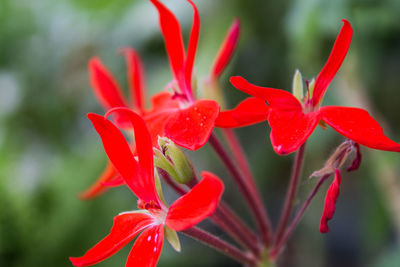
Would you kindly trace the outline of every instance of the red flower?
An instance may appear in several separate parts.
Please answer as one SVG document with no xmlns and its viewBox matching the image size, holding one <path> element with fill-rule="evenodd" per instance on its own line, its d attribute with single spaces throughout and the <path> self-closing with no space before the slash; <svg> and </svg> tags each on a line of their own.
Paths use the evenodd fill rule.
<svg viewBox="0 0 400 267">
<path fill-rule="evenodd" d="M 95 94 L 106 111 L 115 107 L 128 107 L 142 115 L 151 134 L 154 146 L 157 146 L 158 136 L 166 136 L 179 145 L 191 150 L 196 150 L 206 143 L 211 132 L 219 112 L 219 106 L 217 102 L 210 100 L 194 100 L 191 82 L 193 67 L 199 34 L 200 24 L 199 14 L 193 2 L 189 1 L 194 10 L 193 24 L 186 56 L 184 49 L 180 25 L 173 13 L 158 1 L 152 1 L 160 14 L 160 24 L 164 37 L 172 71 L 179 90 L 172 86 L 176 94 L 164 91 L 153 96 L 151 100 L 151 108 L 146 110 L 145 99 L 145 80 L 143 66 L 138 55 L 133 49 L 125 48 L 120 51 L 126 56 L 128 82 L 129 82 L 132 100 L 128 101 L 123 95 L 118 84 L 111 74 L 98 58 L 93 58 L 89 64 L 90 78 Z M 224 69 L 231 57 L 238 40 L 240 26 L 239 21 L 235 20 L 230 29 L 212 67 L 211 79 L 217 79 Z M 105 191 L 105 186 L 115 186 L 124 183 L 110 163 L 109 166 L 91 187 L 79 196 L 84 199 L 91 198 Z M 122 114 L 115 114 L 115 122 L 121 127 L 126 128 L 130 126 L 129 120 Z"/>
<path fill-rule="evenodd" d="M 349 48 L 352 36 L 352 29 L 348 21 L 343 20 L 344 24 L 335 43 L 331 53 L 327 62 L 317 77 L 313 91 L 309 90 L 302 103 L 294 96 L 288 92 L 283 90 L 256 86 L 251 84 L 241 77 L 237 76 L 231 78 L 231 82 L 237 89 L 264 100 L 268 103 L 268 108 L 263 107 L 259 110 L 265 110 L 271 130 L 271 142 L 275 151 L 280 154 L 287 154 L 296 151 L 307 139 L 321 120 L 333 128 L 342 135 L 358 143 L 371 148 L 390 151 L 400 151 L 400 145 L 392 141 L 384 135 L 382 129 L 376 121 L 369 115 L 367 111 L 359 108 L 355 108 L 335 106 L 320 107 L 326 89 L 341 65 Z M 240 121 L 245 115 L 245 111 L 239 107 L 230 114 L 236 121 Z M 217 126 L 224 127 L 230 127 L 235 123 L 224 125 L 224 119 L 218 119 Z M 221 113 L 221 116 L 227 117 L 226 113 Z M 249 124 L 252 122 L 248 120 L 245 124 Z M 256 119 L 262 120 L 261 115 Z"/>
<path fill-rule="evenodd" d="M 325 199 L 325 203 L 323 213 L 321 217 L 320 227 L 320 231 L 321 233 L 325 233 L 329 232 L 329 230 L 328 221 L 332 219 L 333 215 L 334 215 L 336 202 L 340 192 L 340 188 L 339 188 L 341 181 L 341 177 L 339 169 L 335 169 L 335 177 L 327 192 Z"/>
<path fill-rule="evenodd" d="M 167 52 L 172 71 L 177 87 L 172 86 L 176 93 L 169 99 L 179 101 L 179 108 L 173 109 L 166 109 L 162 107 L 154 107 L 154 113 L 145 118 L 163 117 L 159 121 L 161 126 L 163 126 L 165 135 L 177 144 L 191 150 L 195 150 L 203 146 L 207 141 L 214 127 L 214 123 L 219 113 L 219 107 L 218 103 L 212 100 L 195 100 L 193 95 L 192 84 L 193 67 L 199 35 L 200 25 L 200 20 L 197 8 L 191 0 L 187 0 L 192 6 L 194 11 L 193 24 L 190 36 L 187 52 L 185 52 L 180 25 L 173 13 L 157 0 L 150 0 L 158 10 L 161 30 L 164 37 Z"/>
<path fill-rule="evenodd" d="M 113 226 L 109 235 L 102 240 L 87 252 L 84 256 L 77 258 L 69 258 L 75 266 L 86 266 L 95 264 L 111 256 L 142 232 L 135 242 L 128 258 L 126 266 L 149 267 L 156 265 L 162 249 L 164 233 L 164 228 L 168 227 L 176 231 L 182 231 L 195 225 L 213 213 L 217 206 L 224 189 L 223 183 L 213 174 L 206 172 L 202 173 L 203 180 L 188 193 L 177 200 L 168 208 L 160 199 L 155 186 L 153 158 L 153 149 L 151 137 L 143 119 L 137 114 L 126 108 L 118 108 L 118 113 L 131 123 L 135 132 L 136 147 L 138 160 L 134 156 L 122 133 L 106 117 L 116 109 L 110 111 L 105 117 L 94 114 L 87 114 L 102 139 L 104 148 L 110 160 L 127 185 L 138 198 L 138 207 L 143 210 L 123 213 L 115 217 Z"/>
</svg>

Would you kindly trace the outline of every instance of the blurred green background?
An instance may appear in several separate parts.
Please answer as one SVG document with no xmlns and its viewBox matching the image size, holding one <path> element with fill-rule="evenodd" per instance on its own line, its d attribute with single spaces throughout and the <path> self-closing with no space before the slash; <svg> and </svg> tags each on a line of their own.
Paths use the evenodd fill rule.
<svg viewBox="0 0 400 267">
<path fill-rule="evenodd" d="M 104 113 L 93 94 L 88 81 L 87 63 L 92 56 L 99 56 L 112 71 L 123 86 L 127 87 L 124 58 L 117 54 L 118 47 L 133 46 L 141 55 L 145 65 L 149 95 L 159 91 L 172 79 L 155 10 L 148 0 L 0 0 L 0 266 L 71 266 L 68 256 L 79 256 L 108 233 L 114 216 L 120 212 L 136 209 L 136 199 L 127 188 L 116 188 L 91 201 L 80 201 L 76 196 L 93 182 L 103 169 L 106 158 L 98 137 L 86 117 L 87 112 Z M 246 96 L 228 84 L 228 76 L 240 74 L 258 85 L 290 89 L 292 76 L 297 67 L 308 80 L 316 76 L 325 62 L 342 24 L 341 18 L 349 19 L 354 29 L 354 37 L 348 56 L 327 93 L 325 104 L 366 107 L 381 122 L 386 132 L 394 140 L 400 140 L 399 102 L 400 98 L 400 0 L 296 0 L 268 1 L 219 0 L 215 1 L 197 1 L 202 21 L 198 55 L 195 66 L 199 80 L 205 77 L 228 27 L 235 17 L 239 17 L 242 24 L 240 43 L 232 63 L 221 79 L 231 108 Z M 362 149 L 364 157 L 359 171 L 344 175 L 336 213 L 329 234 L 321 235 L 318 230 L 326 186 L 319 193 L 289 243 L 279 266 L 400 266 L 399 234 L 400 230 L 400 154 Z M 270 127 L 264 124 L 237 130 L 247 154 L 273 221 L 277 221 L 288 181 L 293 155 L 282 157 L 273 153 L 268 136 Z M 316 169 L 320 168 L 330 153 L 344 139 L 333 131 L 318 129 L 310 139 L 297 202 L 301 204 L 317 181 L 307 177 Z M 182 236 L 183 250 L 180 256 L 165 243 L 159 266 L 239 266 L 236 263 L 202 245 Z M 190 154 L 198 170 L 211 170 L 223 177 L 228 188 L 224 196 L 248 221 L 247 210 L 223 167 L 209 147 Z M 166 4 L 177 14 L 187 38 L 190 30 L 192 11 L 184 0 L 165 0 Z M 123 266 L 131 246 L 96 266 Z M 222 233 L 206 222 L 204 227 L 223 237 Z M 175 197 L 167 190 L 169 200 Z"/>
</svg>

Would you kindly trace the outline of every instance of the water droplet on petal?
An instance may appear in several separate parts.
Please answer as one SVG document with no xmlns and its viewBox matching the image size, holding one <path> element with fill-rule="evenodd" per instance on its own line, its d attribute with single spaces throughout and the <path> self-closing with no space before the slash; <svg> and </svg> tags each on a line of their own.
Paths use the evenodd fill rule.
<svg viewBox="0 0 400 267">
<path fill-rule="evenodd" d="M 200 123 L 201 128 L 203 125 L 203 123 Z"/>
<path fill-rule="evenodd" d="M 188 117 L 186 117 L 186 119 L 188 122 L 190 118 Z"/>
<path fill-rule="evenodd" d="M 150 242 L 151 240 L 151 236 L 148 236 L 147 241 Z"/>
<path fill-rule="evenodd" d="M 154 246 L 153 252 L 156 252 L 157 250 L 156 246 L 155 248 Z"/>
<path fill-rule="evenodd" d="M 194 110 L 197 111 L 199 109 L 196 107 L 194 107 Z"/>
</svg>

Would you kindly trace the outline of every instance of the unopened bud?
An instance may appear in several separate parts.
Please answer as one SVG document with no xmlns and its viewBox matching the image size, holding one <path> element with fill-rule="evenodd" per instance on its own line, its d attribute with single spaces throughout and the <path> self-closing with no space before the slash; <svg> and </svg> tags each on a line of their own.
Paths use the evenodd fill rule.
<svg viewBox="0 0 400 267">
<path fill-rule="evenodd" d="M 321 177 L 325 175 L 329 175 L 335 172 L 335 169 L 339 169 L 345 162 L 348 156 L 356 149 L 357 151 L 357 156 L 360 160 L 360 161 L 353 162 L 352 166 L 349 168 L 352 169 L 358 167 L 361 160 L 361 154 L 360 156 L 359 148 L 358 144 L 352 141 L 348 140 L 347 140 L 337 147 L 336 149 L 328 159 L 325 163 L 324 167 L 312 173 L 310 177 Z"/>
<path fill-rule="evenodd" d="M 159 145 L 159 149 L 155 149 L 155 157 L 154 162 L 156 167 L 160 168 L 167 172 L 174 180 L 181 184 L 186 184 L 190 182 L 194 177 L 194 171 L 191 163 L 187 156 L 182 152 L 178 146 L 174 144 L 170 139 L 164 138 L 159 137 L 158 141 Z"/>
</svg>

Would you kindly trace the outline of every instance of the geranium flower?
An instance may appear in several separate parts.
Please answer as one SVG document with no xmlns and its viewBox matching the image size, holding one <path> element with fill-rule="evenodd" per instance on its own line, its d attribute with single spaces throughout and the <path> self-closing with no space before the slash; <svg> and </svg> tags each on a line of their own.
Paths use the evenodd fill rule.
<svg viewBox="0 0 400 267">
<path fill-rule="evenodd" d="M 195 102 L 191 82 L 193 67 L 199 34 L 200 24 L 199 14 L 193 2 L 189 1 L 194 10 L 193 25 L 190 37 L 187 55 L 185 54 L 180 26 L 174 14 L 158 1 L 152 1 L 160 15 L 160 24 L 164 36 L 172 70 L 179 90 L 171 86 L 175 90 L 175 94 L 165 91 L 158 93 L 151 98 L 151 108 L 147 109 L 145 103 L 145 79 L 143 65 L 139 56 L 133 49 L 127 48 L 120 49 L 126 58 L 128 83 L 130 85 L 131 101 L 124 97 L 119 85 L 111 73 L 97 57 L 92 58 L 89 63 L 90 81 L 95 94 L 106 111 L 115 107 L 125 107 L 130 108 L 144 117 L 153 141 L 153 146 L 157 146 L 157 136 L 166 136 L 178 144 L 188 149 L 195 150 L 204 145 L 212 131 L 219 109 L 217 102 L 210 100 L 199 100 Z M 210 79 L 215 80 L 221 75 L 232 55 L 238 39 L 240 26 L 236 19 L 230 28 L 213 65 L 211 71 Z M 124 182 L 109 162 L 101 175 L 92 186 L 79 196 L 84 199 L 92 198 L 105 191 L 108 186 L 118 186 Z M 115 114 L 115 121 L 121 128 L 128 128 L 130 124 L 123 114 Z"/>
<path fill-rule="evenodd" d="M 369 115 L 367 111 L 360 108 L 333 106 L 320 107 L 324 95 L 326 90 L 342 63 L 348 50 L 351 40 L 353 31 L 348 21 L 343 20 L 344 24 L 337 38 L 327 62 L 317 77 L 313 88 L 308 88 L 308 91 L 302 102 L 293 95 L 286 91 L 278 89 L 262 87 L 251 84 L 241 77 L 237 76 L 230 79 L 231 83 L 238 89 L 253 96 L 260 98 L 268 103 L 268 108 L 264 108 L 268 117 L 268 121 L 271 128 L 271 142 L 274 150 L 280 154 L 287 154 L 295 151 L 304 143 L 314 130 L 320 121 L 323 121 L 344 136 L 360 144 L 371 148 L 389 151 L 400 151 L 400 145 L 385 136 L 382 129 L 376 121 Z M 245 116 L 245 108 L 244 110 L 237 108 L 242 114 L 235 111 L 236 121 Z M 216 125 L 223 127 L 223 124 Z"/>
<path fill-rule="evenodd" d="M 131 98 L 130 102 L 128 98 L 124 97 L 120 86 L 110 72 L 104 65 L 99 58 L 95 57 L 90 60 L 89 65 L 90 80 L 94 93 L 106 111 L 112 108 L 119 107 L 123 107 L 128 108 L 142 115 L 152 113 L 153 109 L 147 109 L 145 103 L 146 90 L 145 83 L 145 74 L 142 62 L 136 51 L 130 48 L 124 48 L 120 50 L 126 58 L 128 83 L 130 88 Z M 110 186 L 117 186 L 123 184 L 123 180 L 110 162 L 108 162 L 106 168 L 94 184 L 90 186 L 87 190 L 79 195 L 81 199 L 87 199 L 92 198 L 104 192 Z M 172 94 L 168 92 L 160 92 L 151 98 L 152 106 L 167 108 L 179 108 L 179 102 L 171 99 Z M 157 146 L 157 136 L 164 136 L 163 127 L 159 125 L 157 118 L 152 120 L 148 120 L 147 125 L 153 141 L 153 146 Z M 125 129 L 130 128 L 131 124 L 128 118 L 124 117 L 124 114 L 117 113 L 113 115 L 117 125 Z"/>
<path fill-rule="evenodd" d="M 206 172 L 202 172 L 203 179 L 186 194 L 178 199 L 168 208 L 160 198 L 155 187 L 152 140 L 144 121 L 139 115 L 126 108 L 118 108 L 118 113 L 131 123 L 135 132 L 136 149 L 138 161 L 134 156 L 129 145 L 120 131 L 107 118 L 115 109 L 107 113 L 105 117 L 94 114 L 87 114 L 102 140 L 104 148 L 110 160 L 127 185 L 138 198 L 138 207 L 142 210 L 122 213 L 114 218 L 114 222 L 110 234 L 85 253 L 83 257 L 76 258 L 70 257 L 71 262 L 76 266 L 86 266 L 95 264 L 111 256 L 132 240 L 138 235 L 127 260 L 126 266 L 145 267 L 156 266 L 162 249 L 164 235 L 164 231 L 167 227 L 176 231 L 182 231 L 195 225 L 210 215 L 215 211 L 224 189 L 223 183 L 213 174 Z"/>
</svg>

